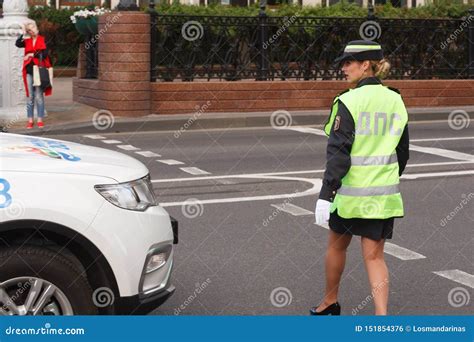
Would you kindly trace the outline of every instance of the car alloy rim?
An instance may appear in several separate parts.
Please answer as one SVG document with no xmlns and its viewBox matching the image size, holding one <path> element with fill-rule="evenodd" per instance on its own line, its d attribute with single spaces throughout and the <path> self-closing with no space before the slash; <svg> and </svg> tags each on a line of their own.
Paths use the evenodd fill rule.
<svg viewBox="0 0 474 342">
<path fill-rule="evenodd" d="M 30 315 L 73 315 L 74 313 L 71 305 L 65 294 L 55 285 L 43 279 L 34 277 L 17 277 L 6 281 L 0 284 L 0 315 L 19 315 L 23 316 Z"/>
</svg>

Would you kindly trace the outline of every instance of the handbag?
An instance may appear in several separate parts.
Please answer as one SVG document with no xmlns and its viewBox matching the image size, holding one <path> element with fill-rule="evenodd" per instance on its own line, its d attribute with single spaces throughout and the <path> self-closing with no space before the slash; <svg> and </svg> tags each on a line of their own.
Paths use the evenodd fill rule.
<svg viewBox="0 0 474 342">
<path fill-rule="evenodd" d="M 43 66 L 42 65 L 42 55 L 40 55 L 39 61 L 39 65 L 34 65 L 33 68 L 33 86 L 40 86 L 43 90 L 53 86 L 53 68 L 51 67 L 47 68 Z"/>
</svg>

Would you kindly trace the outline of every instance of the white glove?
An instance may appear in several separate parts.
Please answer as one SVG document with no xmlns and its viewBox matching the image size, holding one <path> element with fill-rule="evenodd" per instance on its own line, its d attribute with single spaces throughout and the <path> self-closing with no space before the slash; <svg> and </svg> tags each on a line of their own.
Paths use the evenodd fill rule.
<svg viewBox="0 0 474 342">
<path fill-rule="evenodd" d="M 315 223 L 318 225 L 328 224 L 328 222 L 330 214 L 330 208 L 331 202 L 322 199 L 318 199 L 316 203 L 315 214 Z"/>
</svg>

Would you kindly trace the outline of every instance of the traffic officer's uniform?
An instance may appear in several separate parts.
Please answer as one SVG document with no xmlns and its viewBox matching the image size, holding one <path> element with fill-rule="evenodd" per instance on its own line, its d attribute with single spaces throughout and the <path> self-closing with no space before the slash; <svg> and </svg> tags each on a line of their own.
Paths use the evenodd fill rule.
<svg viewBox="0 0 474 342">
<path fill-rule="evenodd" d="M 399 177 L 405 169 L 409 156 L 408 116 L 405 107 L 398 90 L 383 85 L 378 77 L 370 77 L 359 80 L 355 88 L 346 90 L 334 98 L 329 119 L 325 126 L 325 131 L 329 138 L 327 148 L 327 165 L 319 198 L 330 202 L 329 228 L 338 233 L 359 235 L 376 240 L 383 238 L 390 239 L 392 236 L 394 217 L 402 217 L 404 214 L 402 198 L 399 189 Z M 383 58 L 381 47 L 377 43 L 368 41 L 355 41 L 348 44 L 343 55 L 335 61 L 340 63 L 348 59 L 361 60 L 379 60 Z"/>
</svg>

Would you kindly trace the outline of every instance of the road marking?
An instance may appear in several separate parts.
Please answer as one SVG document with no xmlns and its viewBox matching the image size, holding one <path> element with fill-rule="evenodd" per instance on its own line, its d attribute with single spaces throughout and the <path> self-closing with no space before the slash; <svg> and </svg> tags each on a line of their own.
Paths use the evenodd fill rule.
<svg viewBox="0 0 474 342">
<path fill-rule="evenodd" d="M 103 143 L 110 144 L 117 144 L 122 143 L 121 141 L 117 140 L 102 140 Z"/>
<path fill-rule="evenodd" d="M 199 200 L 199 204 L 210 204 L 233 203 L 240 202 L 257 201 L 266 200 L 285 199 L 289 200 L 289 199 L 307 196 L 311 196 L 316 195 L 319 191 L 322 185 L 322 180 L 318 178 L 317 179 L 307 178 L 286 177 L 276 176 L 265 176 L 255 177 L 243 175 L 242 176 L 233 178 L 247 178 L 251 179 L 256 178 L 260 178 L 282 180 L 299 181 L 311 183 L 312 187 L 302 192 L 290 193 L 274 195 L 270 195 L 247 197 L 227 198 L 221 199 L 217 199 Z M 160 203 L 160 206 L 167 207 L 180 206 L 187 203 L 186 201 L 181 201 L 177 202 L 168 202 Z M 203 178 L 213 178 L 211 177 L 200 177 Z"/>
<path fill-rule="evenodd" d="M 474 174 L 474 170 L 469 170 L 467 171 L 457 171 L 439 172 L 429 173 L 409 174 L 405 174 L 400 177 L 400 179 L 405 179 L 410 180 L 424 178 L 441 177 L 448 176 L 452 176 L 469 175 Z"/>
<path fill-rule="evenodd" d="M 91 139 L 105 139 L 105 137 L 98 135 L 83 135 L 83 137 Z"/>
<path fill-rule="evenodd" d="M 474 161 L 474 155 L 472 155 L 456 151 L 437 148 L 429 147 L 423 147 L 410 144 L 410 150 L 440 156 L 446 158 L 460 160 L 470 161 Z"/>
<path fill-rule="evenodd" d="M 276 208 L 281 211 L 286 212 L 294 216 L 298 216 L 313 215 L 313 212 L 310 211 L 290 203 L 283 203 L 279 204 L 271 204 L 272 207 Z"/>
<path fill-rule="evenodd" d="M 183 162 L 171 159 L 168 159 L 164 160 L 156 160 L 159 162 L 169 165 L 180 165 L 184 164 Z"/>
<path fill-rule="evenodd" d="M 150 151 L 138 151 L 134 153 L 141 155 L 145 157 L 161 157 L 161 155 L 155 153 Z"/>
<path fill-rule="evenodd" d="M 474 139 L 474 137 L 449 137 L 445 138 L 435 138 L 417 139 L 410 139 L 410 142 L 423 142 L 438 141 L 442 141 L 461 140 L 470 140 Z"/>
<path fill-rule="evenodd" d="M 268 176 L 277 176 L 292 175 L 305 174 L 322 173 L 326 170 L 321 169 L 319 170 L 291 171 L 285 172 L 264 173 L 246 174 L 223 175 L 217 176 L 191 177 L 176 178 L 166 179 L 158 179 L 152 180 L 152 183 L 183 182 L 187 181 L 206 180 L 220 179 L 237 178 L 264 178 Z M 474 170 L 469 170 L 467 171 L 452 171 L 433 173 L 427 173 L 405 174 L 400 177 L 402 179 L 411 179 L 428 178 L 440 176 L 451 176 L 471 174 L 474 173 Z M 427 164 L 416 164 L 412 165 L 407 165 L 407 167 L 420 166 L 424 166 Z M 465 163 L 465 162 L 453 162 L 447 164 Z M 288 178 L 289 179 L 296 179 L 298 178 Z M 467 164 L 472 162 L 466 162 Z"/>
<path fill-rule="evenodd" d="M 195 175 L 201 175 L 210 174 L 209 172 L 202 170 L 196 167 L 183 167 L 179 169 L 183 170 L 182 171 Z"/>
<path fill-rule="evenodd" d="M 432 272 L 440 276 L 451 280 L 472 288 L 474 288 L 474 275 L 472 275 L 463 271 L 456 269 L 452 270 L 438 271 Z"/>
<path fill-rule="evenodd" d="M 327 137 L 326 132 L 325 134 L 324 130 L 314 128 L 298 126 L 289 126 L 291 127 L 281 128 L 284 129 L 291 130 L 303 133 L 306 133 L 318 135 Z"/>
<path fill-rule="evenodd" d="M 321 225 L 314 223 L 316 225 L 325 229 L 329 230 L 329 228 L 328 224 L 321 224 Z"/>
<path fill-rule="evenodd" d="M 474 161 L 457 161 L 455 162 L 444 162 L 426 163 L 413 164 L 409 164 L 405 167 L 415 167 L 434 166 L 451 165 L 466 164 L 470 164 L 474 163 Z"/>
<path fill-rule="evenodd" d="M 426 257 L 420 254 L 405 248 L 389 242 L 385 242 L 384 251 L 386 253 L 393 256 L 405 261 L 408 260 L 413 260 L 422 259 L 426 258 Z"/>
<path fill-rule="evenodd" d="M 127 151 L 133 151 L 138 150 L 140 149 L 131 145 L 117 145 L 117 147 Z"/>
</svg>

